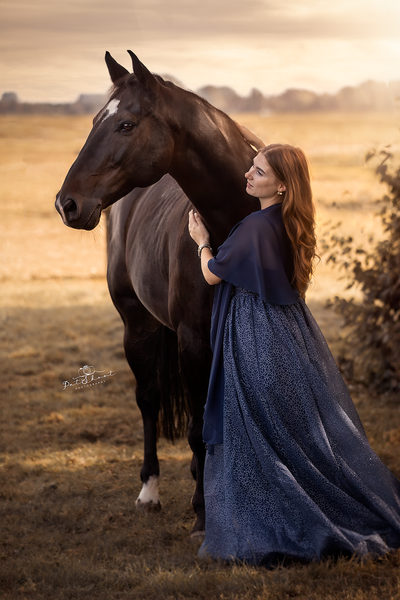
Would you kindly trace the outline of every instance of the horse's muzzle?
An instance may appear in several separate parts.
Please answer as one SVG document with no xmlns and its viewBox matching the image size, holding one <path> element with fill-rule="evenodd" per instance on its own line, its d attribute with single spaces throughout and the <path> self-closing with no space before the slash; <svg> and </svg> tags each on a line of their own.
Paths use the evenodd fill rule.
<svg viewBox="0 0 400 600">
<path fill-rule="evenodd" d="M 81 211 L 77 201 L 73 198 L 69 197 L 62 199 L 60 193 L 56 197 L 55 207 L 61 216 L 64 223 L 66 225 L 73 228 L 80 229 L 91 230 L 95 228 L 99 222 L 102 208 L 101 201 L 97 202 L 88 215 L 87 211 Z"/>
<path fill-rule="evenodd" d="M 71 222 L 76 221 L 80 217 L 78 206 L 76 202 L 73 198 L 68 198 L 62 202 L 61 200 L 59 194 L 56 199 L 55 207 L 61 216 L 64 222 L 67 226 Z"/>
</svg>

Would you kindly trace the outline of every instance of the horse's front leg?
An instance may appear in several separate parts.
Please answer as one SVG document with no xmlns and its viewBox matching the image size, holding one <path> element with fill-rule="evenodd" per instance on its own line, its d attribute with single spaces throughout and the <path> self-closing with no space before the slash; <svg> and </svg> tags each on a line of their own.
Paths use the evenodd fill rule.
<svg viewBox="0 0 400 600">
<path fill-rule="evenodd" d="M 136 379 L 136 400 L 142 415 L 144 434 L 144 459 L 140 474 L 142 484 L 142 488 L 136 502 L 137 508 L 149 511 L 161 510 L 161 505 L 158 493 L 158 485 L 160 472 L 157 451 L 157 426 L 160 403 L 160 393 L 157 375 L 157 350 L 159 339 L 159 330 L 148 331 L 139 330 L 138 323 L 143 323 L 139 315 L 134 323 L 125 322 L 125 334 L 124 343 L 126 357 Z"/>
<path fill-rule="evenodd" d="M 144 433 L 144 459 L 140 474 L 142 484 L 142 488 L 136 502 L 136 507 L 148 511 L 154 511 L 161 510 L 161 504 L 158 493 L 159 472 L 159 463 L 157 453 L 157 426 L 159 407 L 159 392 L 153 386 L 149 385 L 142 386 L 138 384 L 136 394 L 137 402 L 142 414 Z M 153 373 L 153 377 L 157 375 Z"/>
</svg>

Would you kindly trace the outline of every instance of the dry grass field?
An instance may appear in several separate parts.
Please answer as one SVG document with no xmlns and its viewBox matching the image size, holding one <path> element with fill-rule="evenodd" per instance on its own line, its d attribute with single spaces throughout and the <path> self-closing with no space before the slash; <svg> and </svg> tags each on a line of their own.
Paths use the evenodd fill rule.
<svg viewBox="0 0 400 600">
<path fill-rule="evenodd" d="M 54 197 L 92 125 L 87 117 L 60 117 L 56 118 L 3 116 L 0 120 L 0 226 L 1 248 L 0 274 L 1 438 L 1 527 L 0 554 L 2 599 L 7 600 L 39 599 L 58 600 L 180 600 L 184 599 L 225 600 L 394 600 L 400 598 L 399 555 L 362 563 L 352 560 L 326 561 L 318 564 L 281 566 L 273 570 L 201 561 L 196 556 L 197 546 L 188 538 L 193 519 L 190 498 L 194 487 L 189 468 L 190 453 L 185 439 L 173 446 L 160 439 L 159 452 L 162 472 L 161 491 L 163 511 L 153 515 L 136 512 L 134 502 L 140 489 L 139 473 L 143 452 L 143 437 L 140 415 L 135 403 L 135 381 L 125 361 L 122 346 L 122 324 L 109 298 L 106 283 L 105 229 L 101 226 L 92 233 L 66 229 L 54 208 Z M 321 115 L 241 116 L 236 118 L 268 141 L 291 142 L 304 148 L 312 163 L 319 229 L 327 221 L 343 223 L 342 231 L 361 239 L 379 231 L 374 202 L 385 191 L 376 179 L 372 165 L 365 166 L 363 156 L 369 148 L 388 144 L 400 149 L 399 119 L 391 115 Z M 375 451 L 400 478 L 400 420 L 398 399 L 373 396 L 359 386 L 349 387 Z M 340 347 L 340 323 L 336 315 L 324 308 L 326 299 L 344 290 L 344 281 L 322 261 L 307 299 L 335 354 Z M 84 364 L 110 375 L 99 384 L 81 389 L 63 386 L 64 381 L 72 382 Z"/>
</svg>

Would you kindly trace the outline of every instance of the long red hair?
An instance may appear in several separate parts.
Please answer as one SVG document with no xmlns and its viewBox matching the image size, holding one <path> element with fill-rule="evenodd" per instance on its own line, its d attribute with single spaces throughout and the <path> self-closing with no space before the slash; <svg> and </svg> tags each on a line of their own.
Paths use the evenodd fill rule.
<svg viewBox="0 0 400 600">
<path fill-rule="evenodd" d="M 278 180 L 285 185 L 286 189 L 282 196 L 282 212 L 284 224 L 292 246 L 294 265 L 294 275 L 292 285 L 299 291 L 300 295 L 304 297 L 314 271 L 314 264 L 317 257 L 316 252 L 315 219 L 315 207 L 313 202 L 308 161 L 303 151 L 299 148 L 283 144 L 271 144 L 261 149 L 260 153 L 264 156 Z"/>
</svg>

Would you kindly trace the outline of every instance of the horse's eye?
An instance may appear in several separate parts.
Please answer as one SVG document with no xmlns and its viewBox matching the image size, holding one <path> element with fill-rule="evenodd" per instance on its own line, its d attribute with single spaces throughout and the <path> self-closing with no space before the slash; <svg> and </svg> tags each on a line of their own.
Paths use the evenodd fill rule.
<svg viewBox="0 0 400 600">
<path fill-rule="evenodd" d="M 131 131 L 133 129 L 134 125 L 132 122 L 124 122 L 121 126 L 121 130 L 124 131 Z"/>
</svg>

